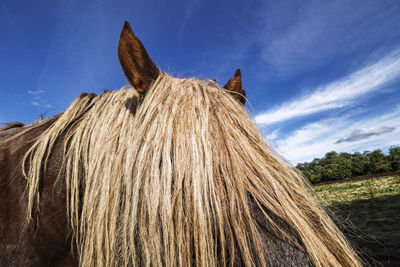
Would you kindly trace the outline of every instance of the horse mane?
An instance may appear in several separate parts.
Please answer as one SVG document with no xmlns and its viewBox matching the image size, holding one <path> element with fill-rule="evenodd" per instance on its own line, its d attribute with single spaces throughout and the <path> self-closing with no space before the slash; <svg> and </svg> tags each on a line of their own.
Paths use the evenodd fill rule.
<svg viewBox="0 0 400 267">
<path fill-rule="evenodd" d="M 235 259 L 240 258 L 246 266 L 267 266 L 269 261 L 262 255 L 261 229 L 253 215 L 251 205 L 255 205 L 272 227 L 270 231 L 283 236 L 310 256 L 315 266 L 360 266 L 359 260 L 347 241 L 322 208 L 301 176 L 290 167 L 278 159 L 266 144 L 244 108 L 232 97 L 215 83 L 193 79 L 176 79 L 162 72 L 152 84 L 144 97 L 135 90 L 123 89 L 98 95 L 82 95 L 41 134 L 24 158 L 24 170 L 28 183 L 29 202 L 27 220 L 35 220 L 34 214 L 40 212 L 40 178 L 51 164 L 48 160 L 57 142 L 63 142 L 64 156 L 62 164 L 63 174 L 58 177 L 66 186 L 68 216 L 74 242 L 78 249 L 81 265 L 88 266 L 118 265 L 149 266 L 222 266 L 235 264 Z M 276 218 L 291 226 L 298 240 L 276 223 Z"/>
<path fill-rule="evenodd" d="M 0 131 L 13 129 L 16 128 L 24 127 L 25 125 L 24 123 L 20 122 L 12 122 L 4 124 L 1 128 L 0 126 Z"/>
</svg>

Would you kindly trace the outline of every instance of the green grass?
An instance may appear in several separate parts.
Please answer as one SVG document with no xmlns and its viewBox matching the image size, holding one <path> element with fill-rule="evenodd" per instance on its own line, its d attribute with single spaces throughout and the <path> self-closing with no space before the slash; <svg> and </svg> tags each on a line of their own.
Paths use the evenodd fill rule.
<svg viewBox="0 0 400 267">
<path fill-rule="evenodd" d="M 400 266 L 400 176 L 395 176 L 361 181 L 324 185 L 313 187 L 319 197 L 326 201 L 329 210 L 333 211 L 333 216 L 350 240 L 358 247 L 360 252 L 366 256 L 366 260 L 371 264 L 376 260 L 384 264 L 382 266 Z"/>
<path fill-rule="evenodd" d="M 377 198 L 383 196 L 394 196 L 400 194 L 400 176 L 391 177 L 377 178 L 368 180 L 351 182 L 332 184 L 327 185 L 315 186 L 314 189 L 320 197 L 326 201 L 330 204 L 341 204 L 363 199 L 365 200 Z"/>
</svg>

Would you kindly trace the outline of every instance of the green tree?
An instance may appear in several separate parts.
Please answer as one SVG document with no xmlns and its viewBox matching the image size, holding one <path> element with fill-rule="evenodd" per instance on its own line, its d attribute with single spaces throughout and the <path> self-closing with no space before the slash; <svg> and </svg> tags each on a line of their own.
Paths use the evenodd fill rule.
<svg viewBox="0 0 400 267">
<path fill-rule="evenodd" d="M 388 157 L 382 153 L 381 149 L 377 149 L 372 152 L 367 154 L 368 160 L 369 160 L 368 169 L 370 173 L 382 173 L 390 171 L 391 167 L 390 161 Z"/>
<path fill-rule="evenodd" d="M 353 154 L 352 153 L 350 161 L 351 163 L 351 169 L 352 177 L 360 176 L 363 175 L 367 174 L 368 168 L 368 157 L 358 152 L 357 152 Z"/>
<path fill-rule="evenodd" d="M 351 154 L 347 153 L 343 153 L 339 154 L 334 151 L 326 153 L 325 157 L 318 161 L 320 166 L 319 173 L 321 176 L 321 180 L 335 180 L 347 178 L 351 177 L 351 164 L 350 162 Z"/>
<path fill-rule="evenodd" d="M 311 176 L 311 182 L 317 183 L 318 182 L 325 181 L 326 179 L 326 171 L 324 167 L 319 165 L 316 165 L 313 172 Z"/>
<path fill-rule="evenodd" d="M 400 147 L 391 147 L 389 150 L 389 157 L 391 169 L 391 171 L 395 171 L 400 170 Z"/>
<path fill-rule="evenodd" d="M 327 177 L 325 178 L 328 180 L 337 180 L 341 179 L 350 178 L 352 174 L 351 171 L 351 162 L 344 157 L 340 155 L 335 157 L 334 157 L 329 160 L 329 163 L 324 166 L 325 168 Z"/>
<path fill-rule="evenodd" d="M 325 154 L 325 159 L 329 162 L 330 162 L 335 159 L 338 155 L 338 153 L 334 151 L 332 151 Z"/>
<path fill-rule="evenodd" d="M 297 164 L 296 168 L 301 171 L 306 178 L 312 183 L 316 183 L 322 181 L 336 180 L 358 176 L 376 173 L 382 173 L 390 171 L 400 170 L 400 147 L 391 147 L 388 155 L 383 154 L 381 150 L 365 151 L 362 153 L 356 152 L 352 154 L 343 152 L 339 154 L 337 152 L 333 151 L 326 153 L 322 159 L 316 158 L 311 161 Z"/>
</svg>

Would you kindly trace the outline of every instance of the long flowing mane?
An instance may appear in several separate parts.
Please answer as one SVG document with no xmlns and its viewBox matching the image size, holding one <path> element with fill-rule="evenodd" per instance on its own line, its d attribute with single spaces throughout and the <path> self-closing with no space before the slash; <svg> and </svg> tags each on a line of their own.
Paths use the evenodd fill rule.
<svg viewBox="0 0 400 267">
<path fill-rule="evenodd" d="M 135 90 L 123 89 L 98 95 L 82 95 L 48 128 L 40 135 L 26 155 L 24 162 L 29 194 L 28 220 L 36 220 L 35 214 L 40 213 L 40 177 L 49 165 L 49 158 L 58 142 L 62 142 L 64 151 L 59 179 L 66 186 L 68 218 L 81 265 L 88 266 L 193 266 L 219 266 L 243 264 L 247 266 L 264 266 L 277 264 L 264 256 L 270 248 L 263 242 L 263 229 L 259 217 L 269 225 L 268 231 L 308 254 L 315 266 L 360 266 L 358 258 L 343 236 L 316 200 L 302 177 L 290 167 L 280 161 L 268 147 L 246 111 L 231 95 L 212 81 L 191 79 L 176 79 L 162 72 L 152 84 L 144 97 Z"/>
<path fill-rule="evenodd" d="M 246 94 L 243 88 L 239 69 L 222 88 L 213 80 L 179 79 L 160 72 L 126 21 L 118 44 L 118 56 L 125 75 L 133 88 L 125 88 L 100 94 L 82 94 L 61 114 L 26 126 L 20 123 L 9 124 L 0 130 L 0 265 L 9 266 L 77 266 L 331 266 L 361 266 L 360 262 L 355 252 L 321 206 L 304 179 L 270 150 L 245 109 Z"/>
</svg>

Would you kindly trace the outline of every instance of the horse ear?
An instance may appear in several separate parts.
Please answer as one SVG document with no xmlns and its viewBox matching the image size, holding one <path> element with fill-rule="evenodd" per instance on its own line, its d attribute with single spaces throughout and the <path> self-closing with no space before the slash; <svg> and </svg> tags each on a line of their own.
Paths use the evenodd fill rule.
<svg viewBox="0 0 400 267">
<path fill-rule="evenodd" d="M 243 105 L 245 105 L 246 99 L 246 94 L 242 86 L 242 81 L 240 69 L 237 69 L 232 77 L 223 88 L 224 88 L 229 91 L 231 95 L 239 101 Z"/>
<path fill-rule="evenodd" d="M 149 88 L 151 82 L 157 78 L 159 74 L 159 70 L 153 62 L 149 56 L 142 43 L 133 32 L 131 27 L 129 23 L 125 20 L 124 26 L 121 32 L 118 47 L 118 55 L 120 63 L 125 75 L 131 84 L 137 91 L 141 93 L 145 93 Z"/>
</svg>

